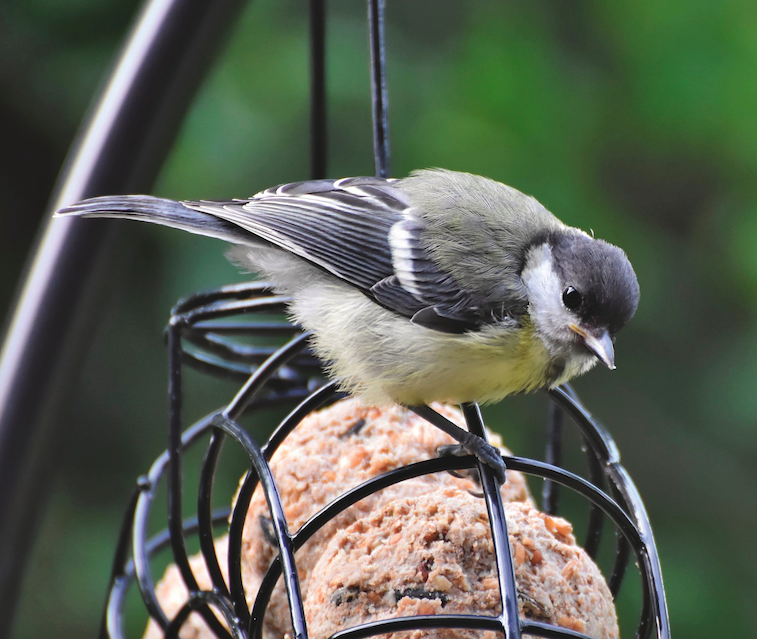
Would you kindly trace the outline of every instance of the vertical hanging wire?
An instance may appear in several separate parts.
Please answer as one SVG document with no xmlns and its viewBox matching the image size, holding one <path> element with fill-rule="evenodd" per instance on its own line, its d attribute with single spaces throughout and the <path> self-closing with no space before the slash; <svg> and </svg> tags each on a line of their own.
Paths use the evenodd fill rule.
<svg viewBox="0 0 757 639">
<path fill-rule="evenodd" d="M 368 14 L 370 37 L 371 67 L 371 82 L 375 170 L 377 177 L 390 177 L 390 158 L 388 120 L 388 95 L 386 83 L 385 36 L 384 22 L 385 8 L 385 0 L 368 0 Z"/>
<path fill-rule="evenodd" d="M 310 0 L 310 63 L 311 85 L 311 111 L 310 115 L 311 141 L 311 178 L 318 179 L 326 177 L 327 169 L 327 124 L 325 56 L 326 42 L 326 0 Z"/>
<path fill-rule="evenodd" d="M 478 465 L 482 488 L 484 493 L 490 521 L 490 526 L 498 576 L 502 610 L 499 617 L 504 633 L 505 639 L 520 639 L 521 637 L 516 583 L 505 514 L 499 486 L 490 468 L 486 468 L 480 460 Z M 469 432 L 486 440 L 486 430 L 481 412 L 477 403 L 463 403 L 461 407 Z"/>
</svg>

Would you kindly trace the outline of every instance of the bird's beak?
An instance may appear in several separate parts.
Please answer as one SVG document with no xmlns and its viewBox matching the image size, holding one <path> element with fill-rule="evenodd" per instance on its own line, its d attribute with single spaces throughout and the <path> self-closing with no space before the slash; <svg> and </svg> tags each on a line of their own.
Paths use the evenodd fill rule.
<svg viewBox="0 0 757 639">
<path fill-rule="evenodd" d="M 595 332 L 589 332 L 574 324 L 570 324 L 569 328 L 583 339 L 585 346 L 606 366 L 611 370 L 615 370 L 614 357 L 614 349 L 612 339 L 607 330 L 603 329 Z"/>
</svg>

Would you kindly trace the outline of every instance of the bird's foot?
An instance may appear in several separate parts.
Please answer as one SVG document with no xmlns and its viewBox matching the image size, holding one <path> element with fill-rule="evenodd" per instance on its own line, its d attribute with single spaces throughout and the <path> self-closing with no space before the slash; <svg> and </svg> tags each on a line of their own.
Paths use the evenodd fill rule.
<svg viewBox="0 0 757 639">
<path fill-rule="evenodd" d="M 504 484 L 506 480 L 506 466 L 498 449 L 479 436 L 458 426 L 429 407 L 430 406 L 408 406 L 411 410 L 448 434 L 460 444 L 457 448 L 453 445 L 447 450 L 457 450 L 456 454 L 472 454 L 482 463 L 492 469 L 499 484 Z M 481 415 L 476 413 L 479 420 Z"/>
<path fill-rule="evenodd" d="M 437 449 L 438 456 L 441 458 L 453 456 L 458 457 L 465 456 L 471 454 L 460 444 L 448 444 L 439 446 Z M 456 478 L 469 480 L 481 486 L 480 474 L 476 468 L 458 470 L 448 469 L 446 472 Z"/>
<path fill-rule="evenodd" d="M 463 456 L 468 454 L 472 454 L 481 462 L 492 469 L 499 484 L 504 484 L 506 480 L 506 466 L 499 450 L 495 447 L 476 435 L 469 434 L 464 443 L 446 445 L 439 447 L 438 451 L 440 456 Z M 480 484 L 480 476 L 473 479 Z"/>
</svg>

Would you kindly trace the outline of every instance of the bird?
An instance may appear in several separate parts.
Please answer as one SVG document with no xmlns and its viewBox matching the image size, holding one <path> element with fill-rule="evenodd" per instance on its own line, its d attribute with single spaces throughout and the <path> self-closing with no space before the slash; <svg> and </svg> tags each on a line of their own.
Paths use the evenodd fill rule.
<svg viewBox="0 0 757 639">
<path fill-rule="evenodd" d="M 125 218 L 168 226 L 230 242 L 229 259 L 272 282 L 277 291 L 289 296 L 291 319 L 312 333 L 312 348 L 341 388 L 373 405 L 424 406 L 436 401 L 451 403 L 492 403 L 514 394 L 559 386 L 591 369 L 599 362 L 615 370 L 614 338 L 636 313 L 640 295 L 637 277 L 623 249 L 562 222 L 534 198 L 500 182 L 474 174 L 437 168 L 414 171 L 407 178 L 358 177 L 311 180 L 278 185 L 244 199 L 177 201 L 146 195 L 119 195 L 90 198 L 59 210 L 57 216 Z"/>
</svg>

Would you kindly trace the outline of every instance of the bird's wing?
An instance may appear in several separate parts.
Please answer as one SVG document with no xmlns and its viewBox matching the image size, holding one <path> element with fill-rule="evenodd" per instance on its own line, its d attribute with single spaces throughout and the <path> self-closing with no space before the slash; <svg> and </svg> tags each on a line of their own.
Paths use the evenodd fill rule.
<svg viewBox="0 0 757 639">
<path fill-rule="evenodd" d="M 336 181 L 318 180 L 283 185 L 265 190 L 248 199 L 225 201 L 186 201 L 181 203 L 186 207 L 231 223 L 255 236 L 313 263 L 354 286 L 366 290 L 382 279 L 392 274 L 392 263 L 388 235 L 393 225 L 401 220 L 409 205 L 404 195 L 392 186 L 390 180 L 375 178 L 348 178 Z"/>
<path fill-rule="evenodd" d="M 405 193 L 393 186 L 394 180 L 359 176 L 335 181 L 319 180 L 282 185 L 265 190 L 249 199 L 224 202 L 214 201 L 184 201 L 184 206 L 234 224 L 260 238 L 320 267 L 371 296 L 382 305 L 428 327 L 449 332 L 462 332 L 478 325 L 473 297 L 460 290 L 456 283 L 436 266 L 422 246 L 421 235 L 425 224 L 413 214 L 412 205 Z"/>
</svg>

